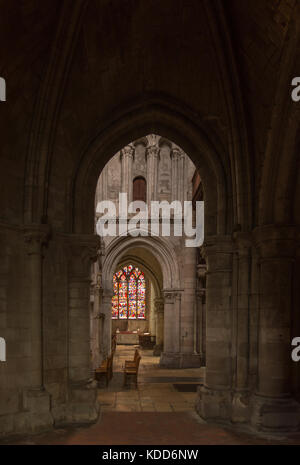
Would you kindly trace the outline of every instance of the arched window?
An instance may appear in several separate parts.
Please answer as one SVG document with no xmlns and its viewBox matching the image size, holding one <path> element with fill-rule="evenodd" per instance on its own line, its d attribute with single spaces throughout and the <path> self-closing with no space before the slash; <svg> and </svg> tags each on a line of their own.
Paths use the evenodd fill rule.
<svg viewBox="0 0 300 465">
<path fill-rule="evenodd" d="M 136 177 L 133 182 L 133 201 L 142 201 L 146 202 L 146 179 L 140 176 L 138 177 Z"/>
<path fill-rule="evenodd" d="M 145 319 L 146 301 L 146 283 L 144 273 L 137 268 L 131 265 L 126 266 L 113 275 L 113 280 L 114 294 L 112 300 L 112 319 Z"/>
</svg>

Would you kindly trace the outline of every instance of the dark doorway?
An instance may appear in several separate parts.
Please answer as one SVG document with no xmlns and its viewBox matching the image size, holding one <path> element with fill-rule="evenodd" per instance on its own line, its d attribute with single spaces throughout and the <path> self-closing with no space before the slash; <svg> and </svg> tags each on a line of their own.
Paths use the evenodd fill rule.
<svg viewBox="0 0 300 465">
<path fill-rule="evenodd" d="M 138 176 L 140 177 L 135 178 L 133 182 L 133 201 L 142 201 L 146 202 L 146 181 L 144 177 Z"/>
</svg>

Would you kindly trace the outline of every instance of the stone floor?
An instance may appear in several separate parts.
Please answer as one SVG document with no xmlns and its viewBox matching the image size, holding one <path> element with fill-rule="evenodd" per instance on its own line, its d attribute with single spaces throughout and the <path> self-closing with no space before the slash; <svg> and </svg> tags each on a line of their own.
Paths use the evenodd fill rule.
<svg viewBox="0 0 300 465">
<path fill-rule="evenodd" d="M 183 385 L 187 390 L 189 385 L 195 389 L 195 384 L 200 384 L 203 380 L 203 369 L 188 369 L 182 370 L 174 369 L 163 369 L 158 366 L 159 358 L 152 355 L 152 351 L 148 350 L 141 351 L 142 358 L 139 370 L 139 381 L 137 390 L 133 382 L 126 387 L 123 387 L 123 371 L 125 360 L 132 359 L 134 354 L 135 346 L 119 346 L 118 344 L 114 362 L 114 376 L 108 387 L 99 390 L 99 397 L 102 407 L 103 412 L 180 412 L 194 411 L 194 407 L 196 392 L 179 392 L 176 386 Z"/>
<path fill-rule="evenodd" d="M 99 400 L 101 404 L 101 417 L 96 424 L 89 426 L 62 428 L 49 432 L 32 436 L 9 438 L 3 439 L 0 444 L 61 444 L 138 445 L 142 444 L 147 445 L 214 445 L 231 444 L 235 445 L 268 444 L 300 444 L 300 434 L 289 435 L 288 437 L 259 437 L 220 426 L 205 423 L 195 412 L 194 407 L 197 386 L 203 381 L 203 369 L 168 370 L 160 368 L 158 364 L 159 358 L 152 356 L 152 351 L 146 350 L 141 351 L 142 356 L 139 375 L 138 389 L 133 383 L 123 388 L 123 369 L 125 360 L 133 358 L 135 346 L 118 346 L 114 361 L 114 376 L 107 388 L 104 383 L 99 389 Z"/>
</svg>

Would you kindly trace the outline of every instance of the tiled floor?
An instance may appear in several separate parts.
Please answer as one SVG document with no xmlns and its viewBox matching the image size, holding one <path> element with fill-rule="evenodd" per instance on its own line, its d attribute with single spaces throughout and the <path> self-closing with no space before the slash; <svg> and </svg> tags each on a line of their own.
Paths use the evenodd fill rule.
<svg viewBox="0 0 300 465">
<path fill-rule="evenodd" d="M 123 368 L 125 360 L 133 358 L 135 348 L 131 346 L 117 346 L 114 363 L 114 375 L 108 387 L 99 387 L 99 400 L 101 404 L 101 415 L 99 420 L 96 424 L 89 426 L 61 428 L 48 433 L 4 439 L 0 443 L 5 444 L 66 444 L 131 445 L 214 445 L 231 444 L 235 445 L 268 444 L 300 444 L 300 434 L 296 434 L 278 438 L 260 437 L 232 430 L 216 425 L 207 424 L 195 413 L 194 406 L 196 396 L 195 384 L 200 384 L 203 379 L 203 369 L 168 370 L 158 367 L 158 357 L 153 357 L 151 351 L 142 351 L 138 388 L 133 385 L 123 388 Z M 187 392 L 193 388 L 195 392 Z"/>
<path fill-rule="evenodd" d="M 132 382 L 128 387 L 123 388 L 123 368 L 126 360 L 133 358 L 135 348 L 132 346 L 117 346 L 114 362 L 114 375 L 108 387 L 100 389 L 99 394 L 99 399 L 102 406 L 103 412 L 109 411 L 120 412 L 169 412 L 194 411 L 196 392 L 180 392 L 175 388 L 174 384 L 195 384 L 195 379 L 198 384 L 203 380 L 203 369 L 170 370 L 160 368 L 158 365 L 159 358 L 152 355 L 152 351 L 148 350 L 142 351 L 142 358 L 139 370 L 139 380 L 137 390 Z"/>
</svg>

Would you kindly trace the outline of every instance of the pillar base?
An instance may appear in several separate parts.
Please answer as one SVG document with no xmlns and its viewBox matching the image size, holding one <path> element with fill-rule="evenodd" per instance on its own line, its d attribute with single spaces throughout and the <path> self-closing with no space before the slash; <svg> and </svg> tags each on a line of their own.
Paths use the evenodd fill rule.
<svg viewBox="0 0 300 465">
<path fill-rule="evenodd" d="M 160 366 L 166 368 L 179 368 L 180 362 L 180 354 L 178 353 L 170 353 L 162 352 L 160 358 Z"/>
<path fill-rule="evenodd" d="M 238 424 L 245 423 L 249 423 L 250 417 L 250 407 L 249 392 L 244 390 L 239 391 L 235 391 L 233 395 L 232 402 L 232 410 L 231 419 L 232 423 Z"/>
<path fill-rule="evenodd" d="M 52 429 L 54 424 L 54 420 L 50 410 L 50 395 L 45 389 L 30 389 L 23 392 L 22 404 L 22 411 L 19 412 L 13 415 L 12 422 L 12 431 L 15 433 L 34 433 L 48 431 Z"/>
<path fill-rule="evenodd" d="M 97 381 L 84 382 L 86 383 L 71 384 L 69 387 L 68 403 L 53 409 L 52 413 L 55 421 L 55 426 L 60 426 L 68 424 L 82 424 L 95 423 L 98 419 L 100 411 L 100 405 L 97 399 Z"/>
<path fill-rule="evenodd" d="M 162 344 L 158 344 L 154 346 L 153 353 L 154 356 L 160 356 L 162 354 L 163 350 L 163 346 Z"/>
<path fill-rule="evenodd" d="M 173 353 L 163 352 L 162 354 L 161 352 L 160 366 L 167 368 L 194 368 L 201 367 L 201 356 L 198 354 Z"/>
<path fill-rule="evenodd" d="M 252 401 L 251 424 L 257 431 L 280 432 L 291 432 L 300 430 L 300 404 L 292 398 L 272 398 L 258 395 L 254 395 Z"/>
<path fill-rule="evenodd" d="M 224 421 L 228 422 L 231 418 L 232 395 L 230 390 L 215 390 L 211 389 L 206 386 L 201 386 L 198 390 L 198 394 L 195 407 L 197 412 L 202 418 L 206 420 L 217 421 Z"/>
</svg>

